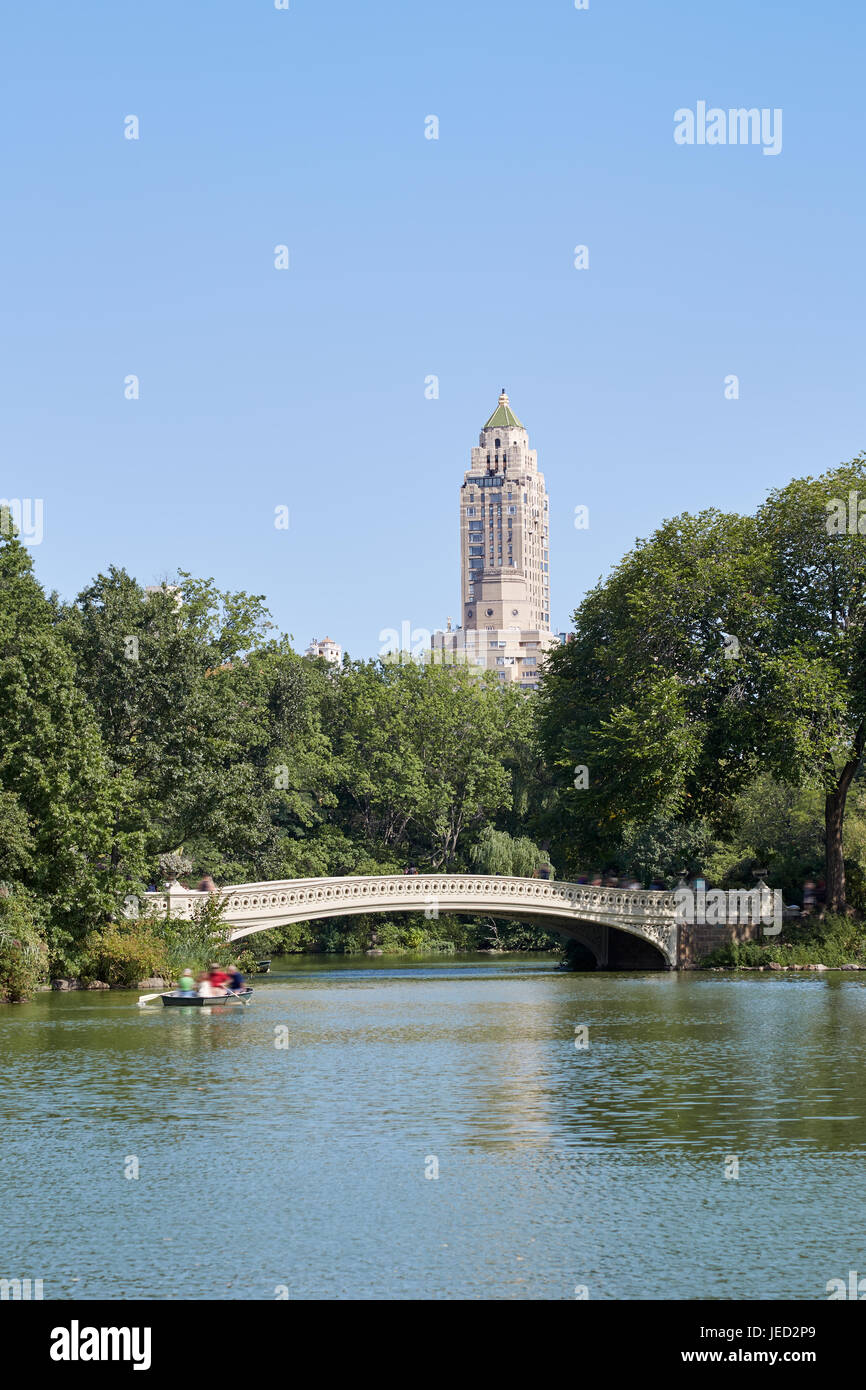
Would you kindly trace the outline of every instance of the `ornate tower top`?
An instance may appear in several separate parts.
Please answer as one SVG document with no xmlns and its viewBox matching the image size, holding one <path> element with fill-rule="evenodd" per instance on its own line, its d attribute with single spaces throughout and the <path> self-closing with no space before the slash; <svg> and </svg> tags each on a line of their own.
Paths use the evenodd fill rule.
<svg viewBox="0 0 866 1390">
<path fill-rule="evenodd" d="M 522 424 L 510 408 L 509 399 L 504 387 L 499 397 L 497 408 L 484 425 L 484 429 L 512 427 L 522 429 Z"/>
</svg>

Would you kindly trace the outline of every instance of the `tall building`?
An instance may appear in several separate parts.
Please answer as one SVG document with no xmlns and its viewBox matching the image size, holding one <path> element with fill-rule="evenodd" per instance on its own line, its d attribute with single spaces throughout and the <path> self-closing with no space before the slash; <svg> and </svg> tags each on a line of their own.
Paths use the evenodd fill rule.
<svg viewBox="0 0 866 1390">
<path fill-rule="evenodd" d="M 342 647 L 327 636 L 321 640 L 313 638 L 306 650 L 306 655 L 312 657 L 322 657 L 332 665 L 339 666 L 342 661 Z"/>
<path fill-rule="evenodd" d="M 467 664 L 498 671 L 500 679 L 534 689 L 543 653 L 559 641 L 550 629 L 549 544 L 548 499 L 543 475 L 538 471 L 536 451 L 530 449 L 528 433 L 511 408 L 504 388 L 497 406 L 481 430 L 478 447 L 471 449 L 471 468 L 465 473 L 460 496 L 460 525 L 462 624 L 455 630 L 437 631 L 432 640 L 434 660 Z"/>
</svg>

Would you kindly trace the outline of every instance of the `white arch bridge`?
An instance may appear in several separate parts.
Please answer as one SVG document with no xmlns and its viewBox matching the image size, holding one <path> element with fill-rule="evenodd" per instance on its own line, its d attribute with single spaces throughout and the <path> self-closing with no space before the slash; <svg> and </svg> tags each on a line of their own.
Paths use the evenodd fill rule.
<svg viewBox="0 0 866 1390">
<path fill-rule="evenodd" d="M 526 920 L 576 940 L 591 952 L 598 966 L 677 968 L 678 929 L 673 892 L 600 887 L 519 877 L 440 873 L 313 878 L 234 885 L 220 890 L 233 942 L 269 928 L 321 918 L 368 913 L 418 911 L 431 918 L 446 912 Z M 189 919 L 207 893 L 185 889 L 177 882 L 164 891 L 146 894 L 148 913 Z"/>
</svg>

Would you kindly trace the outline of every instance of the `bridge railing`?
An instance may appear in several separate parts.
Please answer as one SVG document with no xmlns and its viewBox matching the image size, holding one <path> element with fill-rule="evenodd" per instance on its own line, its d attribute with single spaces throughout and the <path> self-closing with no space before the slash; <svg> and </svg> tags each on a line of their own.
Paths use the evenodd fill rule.
<svg viewBox="0 0 866 1390">
<path fill-rule="evenodd" d="M 416 902 L 420 911 L 431 899 L 445 904 L 459 900 L 463 911 L 506 904 L 518 909 L 578 914 L 582 911 L 641 921 L 653 920 L 666 923 L 675 921 L 675 895 L 666 891 L 606 887 L 524 877 L 436 873 L 412 875 L 375 875 L 259 882 L 227 886 L 219 891 L 228 920 L 297 911 L 305 905 L 319 907 L 365 902 L 374 910 L 378 904 L 398 901 L 410 911 Z M 208 897 L 207 892 L 186 889 L 176 882 L 164 890 L 146 894 L 147 912 L 190 918 L 197 902 Z"/>
</svg>

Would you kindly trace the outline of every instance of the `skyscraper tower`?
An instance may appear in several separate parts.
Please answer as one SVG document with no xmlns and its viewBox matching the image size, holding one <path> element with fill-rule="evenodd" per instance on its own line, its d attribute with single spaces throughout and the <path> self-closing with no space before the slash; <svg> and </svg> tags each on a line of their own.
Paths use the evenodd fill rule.
<svg viewBox="0 0 866 1390">
<path fill-rule="evenodd" d="M 465 661 L 482 668 L 497 670 L 501 679 L 534 688 L 543 652 L 558 642 L 550 631 L 549 528 L 548 500 L 543 475 L 538 471 L 536 452 L 529 447 L 528 433 L 512 410 L 504 388 L 495 411 L 483 426 L 460 490 L 460 529 L 462 606 L 463 623 L 459 630 L 433 634 L 433 649 L 442 661 Z"/>
</svg>

